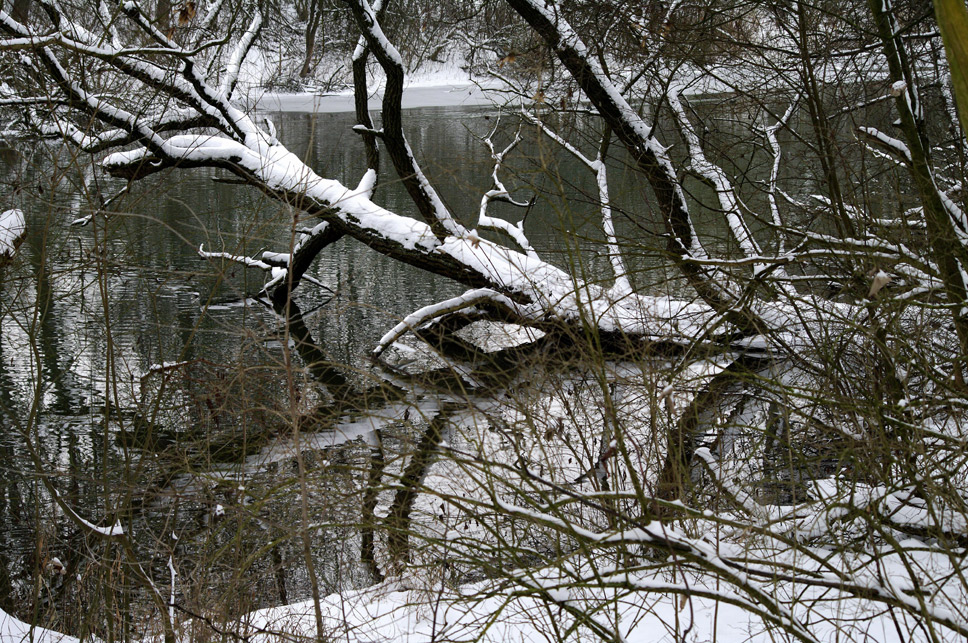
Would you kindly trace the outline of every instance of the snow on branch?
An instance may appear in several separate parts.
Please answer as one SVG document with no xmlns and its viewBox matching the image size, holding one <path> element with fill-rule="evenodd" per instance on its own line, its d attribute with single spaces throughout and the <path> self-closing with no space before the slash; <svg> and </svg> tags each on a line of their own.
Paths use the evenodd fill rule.
<svg viewBox="0 0 968 643">
<path fill-rule="evenodd" d="M 266 271 L 270 271 L 276 267 L 264 261 L 252 258 L 242 255 L 236 255 L 225 252 L 213 252 L 204 250 L 204 244 L 200 244 L 198 251 L 198 255 L 202 258 L 207 259 L 213 259 L 217 258 L 226 259 L 250 267 L 258 268 Z"/>
<path fill-rule="evenodd" d="M 748 227 L 740 210 L 740 203 L 731 182 L 721 168 L 708 160 L 705 155 L 698 136 L 687 116 L 680 100 L 680 88 L 672 84 L 666 94 L 666 98 L 677 120 L 679 130 L 686 142 L 689 151 L 691 168 L 712 185 L 716 192 L 722 211 L 725 216 L 731 233 L 747 257 L 762 254 L 759 246 Z"/>
<path fill-rule="evenodd" d="M 179 108 L 162 110 L 152 118 L 150 107 L 140 106 L 134 111 L 122 109 L 98 93 L 87 89 L 84 75 L 78 76 L 67 71 L 50 48 L 36 44 L 30 48 L 57 83 L 56 87 L 72 106 L 79 107 L 102 123 L 129 132 L 127 139 L 114 134 L 99 140 L 89 133 L 86 138 L 72 134 L 72 138 L 87 148 L 94 146 L 102 149 L 140 139 L 156 153 L 162 153 L 157 135 L 160 131 L 214 126 L 238 139 L 252 143 L 264 136 L 243 112 L 226 101 L 197 72 L 193 58 L 194 52 L 186 51 L 160 31 L 143 15 L 135 3 L 127 2 L 121 7 L 126 16 L 158 43 L 161 47 L 128 49 L 93 39 L 80 27 L 76 27 L 53 7 L 49 9 L 62 25 L 72 25 L 55 34 L 51 44 L 104 63 L 117 72 L 117 77 L 124 82 L 132 100 L 138 95 L 139 83 L 150 90 L 165 94 L 189 107 L 188 112 Z M 0 11 L 0 29 L 22 40 L 35 40 L 39 37 L 5 12 Z M 148 59 L 144 54 L 151 54 L 153 59 L 163 56 L 173 56 L 176 73 L 172 74 L 170 69 Z"/>
<path fill-rule="evenodd" d="M 489 151 L 493 162 L 493 166 L 491 175 L 493 187 L 482 196 L 478 220 L 478 226 L 503 231 L 523 250 L 530 256 L 538 258 L 524 231 L 524 218 L 517 224 L 513 224 L 504 219 L 487 215 L 487 209 L 490 202 L 495 201 L 504 202 L 518 207 L 529 208 L 534 202 L 523 203 L 515 201 L 511 198 L 509 192 L 500 179 L 498 174 L 507 155 L 521 142 L 520 131 L 516 132 L 514 138 L 503 151 L 497 153 L 493 141 L 493 137 L 499 127 L 499 118 L 493 129 L 483 140 Z"/>
<path fill-rule="evenodd" d="M 826 480 L 812 483 L 813 500 L 780 509 L 750 507 L 753 519 L 688 506 L 678 501 L 643 498 L 640 492 L 617 490 L 605 493 L 580 494 L 534 474 L 523 465 L 514 466 L 488 461 L 487 466 L 498 466 L 523 475 L 541 488 L 612 514 L 620 523 L 606 531 L 587 527 L 573 515 L 556 512 L 562 505 L 545 494 L 517 493 L 518 505 L 489 489 L 490 502 L 503 513 L 584 544 L 578 551 L 645 546 L 667 554 L 677 569 L 712 575 L 716 586 L 696 575 L 697 597 L 710 590 L 721 594 L 708 597 L 737 605 L 782 627 L 801 640 L 817 640 L 806 624 L 796 617 L 797 602 L 790 603 L 775 592 L 775 582 L 780 581 L 835 594 L 833 600 L 853 597 L 901 609 L 917 619 L 928 619 L 962 635 L 968 634 L 968 623 L 961 613 L 934 599 L 920 575 L 923 570 L 908 546 L 890 535 L 892 527 L 911 534 L 908 524 L 935 527 L 939 514 L 949 517 L 943 534 L 936 530 L 919 533 L 921 537 L 939 537 L 958 544 L 964 539 L 967 522 L 955 507 L 930 506 L 934 498 L 916 498 L 912 492 Z M 556 603 L 581 587 L 609 588 L 690 594 L 690 588 L 655 576 L 652 559 L 638 567 L 621 557 L 621 564 L 610 563 L 607 555 L 539 570 L 523 570 L 515 580 Z M 843 551 L 836 553 L 809 544 L 819 536 L 830 536 L 838 522 L 847 526 L 858 518 L 870 518 L 891 545 L 874 552 Z M 675 522 L 633 517 L 614 510 L 610 499 L 634 500 L 637 506 L 650 501 L 694 521 L 688 528 Z M 481 467 L 480 454 L 464 453 L 464 465 Z M 898 564 L 894 573 L 884 575 L 883 565 Z M 742 544 L 722 539 L 729 534 L 743 538 Z M 735 494 L 738 486 L 721 476 Z M 743 505 L 756 501 L 740 494 Z M 697 538 L 688 533 L 706 534 Z"/>
<path fill-rule="evenodd" d="M 199 246 L 198 255 L 204 259 L 224 259 L 250 267 L 257 268 L 269 273 L 270 278 L 260 290 L 260 294 L 269 293 L 291 280 L 296 283 L 303 279 L 328 290 L 328 287 L 309 275 L 305 274 L 304 261 L 300 260 L 304 249 L 326 235 L 330 230 L 330 226 L 326 222 L 322 222 L 313 229 L 304 235 L 294 246 L 292 253 L 284 253 L 264 251 L 260 259 L 224 252 L 213 252 L 204 250 L 204 244 Z"/>
<path fill-rule="evenodd" d="M 862 136 L 863 141 L 876 149 L 884 152 L 896 161 L 908 166 L 912 163 L 911 154 L 910 150 L 906 144 L 900 140 L 886 134 L 875 128 L 862 126 L 856 129 Z"/>
<path fill-rule="evenodd" d="M 653 521 L 644 526 L 610 532 L 595 532 L 551 514 L 512 504 L 494 496 L 493 501 L 502 511 L 557 530 L 571 537 L 593 544 L 603 545 L 618 544 L 626 545 L 637 544 L 655 546 L 666 550 L 694 566 L 717 575 L 751 597 L 741 602 L 741 606 L 758 607 L 754 612 L 784 627 L 786 631 L 803 641 L 814 643 L 820 643 L 787 608 L 768 594 L 745 572 L 723 559 L 711 543 L 686 536 L 673 526 L 659 521 Z"/>
<path fill-rule="evenodd" d="M 189 88 L 194 107 L 203 113 L 220 120 L 223 124 L 227 132 L 249 145 L 255 145 L 260 140 L 270 137 L 255 125 L 248 115 L 230 102 L 227 96 L 211 87 L 198 71 L 193 56 L 156 27 L 141 11 L 137 4 L 129 0 L 122 4 L 122 9 L 128 17 L 157 42 L 172 52 L 178 54 L 180 75 Z M 162 82 L 162 87 L 168 83 Z"/>
<path fill-rule="evenodd" d="M 801 100 L 801 96 L 797 95 L 790 103 L 786 111 L 776 123 L 766 128 L 765 133 L 773 159 L 767 193 L 773 223 L 777 230 L 782 228 L 783 224 L 776 198 L 777 186 L 781 161 L 782 151 L 777 138 L 777 133 L 781 128 L 786 127 Z M 778 237 L 777 253 L 783 253 L 785 249 L 785 241 L 781 233 Z"/>
<path fill-rule="evenodd" d="M 602 225 L 615 280 L 611 293 L 618 298 L 630 295 L 633 291 L 629 281 L 616 234 L 611 209 L 606 166 L 602 153 L 607 147 L 611 133 L 610 128 L 604 135 L 595 160 L 591 160 L 570 143 L 554 131 L 543 121 L 530 114 L 525 113 L 524 118 L 540 128 L 543 133 L 585 165 L 595 175 L 602 220 Z"/>
<path fill-rule="evenodd" d="M 398 51 L 384 34 L 377 13 L 367 0 L 355 0 L 350 3 L 354 16 L 366 42 L 386 74 L 386 86 L 382 107 L 383 133 L 382 138 L 395 170 L 424 219 L 431 225 L 435 235 L 441 238 L 447 235 L 464 235 L 468 232 L 457 220 L 445 205 L 419 165 L 402 129 L 402 97 L 404 81 L 404 68 L 402 59 Z"/>
<path fill-rule="evenodd" d="M 240 39 L 236 47 L 233 51 L 227 65 L 221 89 L 226 99 L 230 99 L 234 92 L 242 64 L 255 42 L 262 27 L 263 19 L 261 12 L 257 9 L 249 26 Z"/>
<path fill-rule="evenodd" d="M 504 295 L 490 288 L 483 288 L 470 290 L 456 297 L 421 308 L 406 317 L 380 339 L 372 354 L 375 358 L 380 355 L 392 344 L 406 333 L 428 322 L 442 317 L 449 314 L 469 309 L 481 304 L 489 304 L 510 312 L 512 316 L 522 318 L 527 316 L 520 306 Z"/>
<path fill-rule="evenodd" d="M 787 254 L 798 261 L 825 258 L 836 258 L 845 259 L 862 254 L 870 259 L 880 261 L 893 266 L 893 271 L 918 284 L 922 288 L 932 290 L 943 288 L 943 282 L 940 277 L 940 271 L 937 265 L 929 259 L 923 257 L 912 251 L 902 243 L 892 243 L 876 237 L 856 238 L 849 237 L 845 238 L 806 231 L 795 231 L 804 236 L 804 242 L 818 243 L 823 247 L 813 250 L 800 250 Z"/>
<path fill-rule="evenodd" d="M 262 290 L 264 292 L 281 283 L 285 279 L 288 274 L 287 268 L 272 264 L 262 260 L 255 259 L 242 255 L 236 255 L 225 252 L 210 252 L 204 250 L 204 244 L 200 244 L 198 251 L 198 255 L 204 259 L 224 259 L 250 267 L 262 269 L 270 274 L 270 279 L 264 286 Z"/>
<path fill-rule="evenodd" d="M 873 127 L 859 127 L 858 131 L 862 137 L 863 141 L 875 149 L 883 152 L 896 161 L 910 168 L 912 164 L 912 156 L 909 147 L 902 141 L 888 135 Z M 934 188 L 963 245 L 968 246 L 968 218 L 958 205 L 942 190 L 938 187 L 935 181 Z"/>
<path fill-rule="evenodd" d="M 123 14 L 160 46 L 151 58 L 117 47 L 109 40 L 91 44 L 80 29 L 59 34 L 55 44 L 29 49 L 53 77 L 55 89 L 74 109 L 56 115 L 60 136 L 88 149 L 106 149 L 137 141 L 139 147 L 109 154 L 101 164 L 113 175 L 135 180 L 170 167 L 209 167 L 226 169 L 257 189 L 327 223 L 315 234 L 296 242 L 287 259 L 257 259 L 211 254 L 268 270 L 272 287 L 281 287 L 288 277 L 293 285 L 318 250 L 345 233 L 389 257 L 453 279 L 474 290 L 489 289 L 495 293 L 486 304 L 509 315 L 564 325 L 582 324 L 592 319 L 603 332 L 630 337 L 689 342 L 711 317 L 710 301 L 719 312 L 736 310 L 729 288 L 694 260 L 707 258 L 695 237 L 682 194 L 664 149 L 612 85 L 605 89 L 605 101 L 623 105 L 618 123 L 645 170 L 671 201 L 662 206 L 672 238 L 680 240 L 683 252 L 674 251 L 690 281 L 704 293 L 705 304 L 632 294 L 619 261 L 618 245 L 610 220 L 603 154 L 591 164 L 598 179 L 618 290 L 582 281 L 538 257 L 530 245 L 517 249 L 478 238 L 455 220 L 422 173 L 403 134 L 398 90 L 402 90 L 403 72 L 393 48 L 379 27 L 374 9 L 364 1 L 353 7 L 368 44 L 389 76 L 381 136 L 422 217 L 414 218 L 388 211 L 371 200 L 376 171 L 368 172 L 356 189 L 318 175 L 202 76 L 196 57 L 158 30 L 132 1 L 122 4 Z M 112 96 L 85 84 L 95 76 L 64 67 L 77 61 L 95 60 L 126 93 Z M 0 28 L 13 39 L 33 38 L 32 30 L 0 13 Z M 176 105 L 176 111 L 153 110 L 139 98 L 145 87 L 165 99 L 156 102 Z M 503 199 L 508 192 L 497 174 L 505 152 L 494 150 L 496 183 L 488 201 Z M 502 226 L 518 242 L 528 242 L 520 227 L 498 223 L 484 212 L 483 224 Z M 83 123 L 99 122 L 99 129 L 85 133 Z M 245 39 L 255 38 L 257 16 Z M 61 57 L 58 47 L 79 55 Z M 609 83 L 603 74 L 595 82 Z"/>
<path fill-rule="evenodd" d="M 741 296 L 727 275 L 709 272 L 692 260 L 708 258 L 697 237 L 682 187 L 666 148 L 655 139 L 653 127 L 639 116 L 609 77 L 597 59 L 587 48 L 566 20 L 556 3 L 542 0 L 507 0 L 509 4 L 548 44 L 594 106 L 599 114 L 626 148 L 653 189 L 666 225 L 672 258 L 690 284 L 708 305 L 720 312 L 728 313 L 736 325 L 749 332 L 759 324 L 758 313 L 740 301 Z"/>
<path fill-rule="evenodd" d="M 216 0 L 211 3 L 205 15 L 200 21 L 199 26 L 200 38 L 205 36 L 203 35 L 212 30 L 224 3 L 224 0 Z"/>
</svg>

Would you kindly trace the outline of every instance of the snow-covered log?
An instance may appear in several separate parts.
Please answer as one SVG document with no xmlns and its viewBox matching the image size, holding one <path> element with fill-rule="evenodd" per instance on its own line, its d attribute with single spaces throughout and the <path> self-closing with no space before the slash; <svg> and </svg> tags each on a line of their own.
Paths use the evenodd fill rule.
<svg viewBox="0 0 968 643">
<path fill-rule="evenodd" d="M 942 178 L 924 129 L 925 110 L 889 2 L 874 7 L 889 70 L 867 44 L 842 56 L 862 71 L 883 76 L 874 97 L 854 97 L 828 114 L 843 115 L 895 98 L 901 134 L 875 122 L 852 128 L 866 145 L 912 174 L 917 195 L 899 194 L 901 216 L 924 217 L 925 225 L 907 234 L 887 234 L 868 183 L 849 193 L 831 184 L 840 180 L 819 99 L 841 63 L 820 64 L 797 30 L 809 26 L 758 13 L 754 47 L 731 44 L 770 63 L 750 64 L 732 51 L 665 64 L 660 50 L 675 41 L 679 1 L 656 13 L 661 29 L 639 14 L 630 65 L 617 71 L 603 36 L 596 42 L 574 7 L 551 0 L 507 0 L 543 42 L 539 54 L 553 73 L 517 93 L 527 100 L 519 127 L 502 150 L 497 126 L 484 140 L 492 163 L 486 190 L 469 213 L 448 208 L 405 134 L 403 57 L 383 30 L 380 2 L 349 1 L 361 35 L 353 58 L 357 126 L 368 156 L 358 183 L 343 183 L 318 173 L 289 149 L 268 120 L 256 120 L 236 98 L 241 69 L 270 17 L 243 6 L 232 30 L 213 40 L 178 39 L 152 22 L 135 2 L 124 2 L 103 33 L 51 1 L 39 0 L 43 10 L 31 23 L 0 10 L 0 50 L 31 70 L 18 92 L 0 87 L 0 107 L 21 106 L 24 124 L 100 157 L 102 170 L 133 181 L 173 168 L 217 168 L 291 207 L 294 223 L 277 248 L 254 257 L 199 246 L 204 259 L 232 261 L 268 273 L 264 290 L 281 304 L 303 280 L 316 256 L 342 237 L 463 286 L 463 294 L 416 308 L 386 330 L 373 352 L 387 356 L 406 333 L 437 337 L 481 318 L 552 331 L 513 356 L 562 347 L 567 332 L 598 361 L 554 390 L 555 404 L 525 413 L 507 388 L 491 406 L 460 411 L 487 416 L 477 437 L 435 430 L 392 485 L 398 493 L 389 515 L 391 572 L 425 527 L 427 547 L 508 582 L 518 596 L 539 597 L 545 606 L 608 639 L 623 636 L 617 607 L 628 594 L 670 595 L 736 607 L 800 641 L 825 640 L 816 627 L 846 599 L 860 599 L 959 636 L 968 634 L 963 581 L 953 580 L 968 540 L 964 506 L 964 385 L 968 225 L 957 195 L 965 183 Z M 513 202 L 510 175 L 529 123 L 592 177 L 587 197 L 568 204 L 589 213 L 608 259 L 605 274 L 587 274 L 544 255 L 528 227 L 496 216 L 494 202 Z M 301 320 L 289 318 L 286 329 L 308 369 L 329 387 L 338 414 L 368 396 L 329 369 Z M 361 551 L 378 570 L 377 506 L 396 465 L 381 452 L 368 473 Z M 477 524 L 475 537 L 455 535 L 440 516 L 436 533 L 410 514 L 423 485 L 437 501 Z M 820 160 L 819 187 L 788 194 L 787 168 L 804 171 L 785 146 L 791 139 L 808 161 Z M 379 192 L 381 146 L 413 204 L 385 208 Z M 637 359 L 615 366 L 598 351 L 611 340 L 624 347 L 673 346 L 661 359 Z M 736 93 L 747 98 L 721 130 L 703 115 L 702 99 Z M 122 545 L 131 537 L 109 518 L 99 527 L 66 508 L 62 511 L 88 537 Z M 379 120 L 367 112 L 366 60 L 372 53 L 387 81 Z M 24 231 L 19 210 L 0 214 L 0 262 Z M 946 558 L 954 569 L 936 583 L 903 564 Z M 766 169 L 744 171 L 721 140 L 731 127 L 744 133 L 739 159 Z M 643 208 L 624 208 L 613 170 L 625 171 Z M 653 290 L 635 289 L 642 263 L 661 275 Z M 174 637 L 171 591 L 153 596 Z M 607 597 L 605 610 L 573 599 L 580 591 Z M 565 86 L 561 113 L 550 109 L 555 82 Z M 439 454 L 449 475 L 425 476 Z M 211 13 L 203 21 L 206 37 L 222 23 Z M 804 102 L 815 132 L 797 123 Z M 481 238 L 484 228 L 501 232 L 501 242 Z M 545 396 L 530 373 L 529 394 Z M 622 224 L 641 236 L 623 242 Z M 599 389 L 576 387 L 579 375 Z M 593 124 L 570 122 L 572 110 Z"/>
<path fill-rule="evenodd" d="M 29 54 L 54 82 L 58 107 L 35 122 L 47 136 L 56 133 L 85 151 L 109 152 L 101 164 L 110 174 L 135 180 L 168 168 L 219 167 L 320 221 L 309 234 L 295 233 L 283 253 L 288 259 L 265 264 L 273 297 L 284 297 L 297 286 L 316 255 L 335 240 L 347 235 L 394 259 L 455 280 L 472 290 L 487 289 L 514 303 L 516 319 L 545 329 L 593 326 L 597 331 L 633 344 L 658 340 L 687 346 L 697 341 L 718 341 L 735 349 L 756 345 L 787 352 L 797 345 L 798 330 L 822 319 L 833 309 L 843 309 L 836 318 L 849 319 L 853 313 L 815 293 L 796 290 L 785 266 L 848 254 L 846 239 L 824 239 L 808 232 L 794 251 L 767 252 L 746 221 L 746 210 L 724 170 L 708 160 L 698 133 L 683 109 L 678 78 L 666 79 L 668 100 L 686 145 L 691 168 L 714 185 L 724 219 L 744 257 L 710 256 L 697 232 L 675 163 L 651 124 L 637 113 L 623 93 L 629 85 L 612 79 L 598 57 L 588 49 L 557 4 L 525 0 L 509 0 L 509 4 L 546 41 L 608 128 L 599 150 L 605 150 L 612 135 L 623 144 L 654 197 L 666 231 L 667 255 L 699 296 L 699 301 L 674 300 L 633 291 L 616 232 L 604 155 L 591 158 L 540 121 L 546 133 L 594 173 L 603 232 L 616 283 L 611 290 L 554 266 L 533 249 L 523 228 L 488 215 L 487 203 L 510 197 L 498 174 L 515 142 L 499 153 L 491 144 L 493 188 L 483 195 L 477 225 L 501 230 L 510 236 L 510 246 L 481 238 L 445 206 L 403 134 L 401 96 L 404 79 L 400 55 L 380 27 L 380 6 L 362 0 L 350 4 L 362 34 L 355 62 L 373 52 L 387 77 L 380 129 L 375 129 L 365 107 L 365 95 L 357 105 L 358 130 L 364 138 L 369 168 L 355 189 L 316 174 L 231 98 L 240 67 L 258 35 L 263 19 L 254 13 L 230 54 L 224 72 L 207 74 L 195 58 L 197 52 L 180 45 L 149 22 L 134 2 L 121 6 L 130 26 L 152 45 L 96 38 L 76 20 L 49 6 L 57 30 L 25 24 L 0 11 L 0 25 L 6 36 L 0 48 Z M 924 291 L 951 281 L 941 258 L 929 266 L 901 247 L 863 241 L 864 247 L 892 248 L 882 256 Z M 378 142 L 386 148 L 398 178 L 406 185 L 419 217 L 385 209 L 374 200 L 378 173 Z M 783 226 L 776 197 L 777 160 L 770 181 L 770 212 L 755 217 Z M 124 90 L 106 100 L 94 79 L 103 77 Z M 775 130 L 790 119 L 790 110 L 767 133 L 775 159 L 779 159 Z M 99 74 L 82 74 L 67 65 L 74 59 L 94 67 Z M 365 66 L 355 64 L 358 94 L 365 93 Z M 782 296 L 767 301 L 754 294 L 763 287 Z M 952 204 L 945 221 L 955 222 L 960 211 Z M 505 319 L 512 308 L 491 309 L 496 318 Z M 25 96 L 24 105 L 32 105 L 37 96 Z"/>
<path fill-rule="evenodd" d="M 259 30 L 260 20 L 257 15 L 236 48 L 219 87 L 209 82 L 190 52 L 156 29 L 133 2 L 124 4 L 123 11 L 131 24 L 156 43 L 151 49 L 123 47 L 95 39 L 66 15 L 56 14 L 61 28 L 53 35 L 39 33 L 0 11 L 0 25 L 11 38 L 6 47 L 30 50 L 52 78 L 69 108 L 54 113 L 56 129 L 69 134 L 65 138 L 87 150 L 112 150 L 101 163 L 110 174 L 136 180 L 167 168 L 209 167 L 226 169 L 264 192 L 324 221 L 327 225 L 296 243 L 289 253 L 292 264 L 273 275 L 271 286 L 296 285 L 317 252 L 337 238 L 346 234 L 395 259 L 453 279 L 471 288 L 488 288 L 514 302 L 522 319 L 542 327 L 594 325 L 604 333 L 624 338 L 690 341 L 716 311 L 706 306 L 623 292 L 615 293 L 583 281 L 541 259 L 528 247 L 525 252 L 482 239 L 467 229 L 448 210 L 421 169 L 402 132 L 400 93 L 404 76 L 397 52 L 381 32 L 376 12 L 364 1 L 354 7 L 367 44 L 389 76 L 379 138 L 387 148 L 397 173 L 407 186 L 422 219 L 386 210 L 371 200 L 375 174 L 369 172 L 356 190 L 316 174 L 229 98 L 241 61 Z M 89 61 L 129 86 L 128 94 L 106 102 L 86 78 L 72 73 L 55 53 L 57 48 Z M 632 129 L 663 168 L 669 164 L 659 145 L 644 132 L 644 125 L 627 114 Z M 157 99 L 140 106 L 139 91 L 164 95 L 173 107 L 155 110 Z M 689 229 L 680 235 L 691 256 L 704 256 L 694 233 Z M 727 290 L 711 279 L 696 283 L 720 293 L 711 299 L 724 303 Z M 100 123 L 100 127 L 74 125 L 77 119 Z M 706 271 L 702 264 L 691 263 L 690 274 Z M 672 186 L 676 203 L 684 202 L 677 187 Z"/>
</svg>

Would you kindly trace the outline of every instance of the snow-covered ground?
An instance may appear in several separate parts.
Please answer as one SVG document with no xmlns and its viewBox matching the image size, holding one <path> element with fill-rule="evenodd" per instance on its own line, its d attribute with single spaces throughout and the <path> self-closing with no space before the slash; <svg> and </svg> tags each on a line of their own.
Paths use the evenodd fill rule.
<svg viewBox="0 0 968 643">
<path fill-rule="evenodd" d="M 530 597 L 514 597 L 510 591 L 481 583 L 456 589 L 407 588 L 396 582 L 357 591 L 330 595 L 322 599 L 323 639 L 359 643 L 413 643 L 435 641 L 549 642 L 558 640 L 558 636 L 572 624 L 572 618 L 553 605 Z M 640 592 L 614 604 L 614 610 L 605 610 L 599 620 L 616 621 L 627 643 L 671 643 L 675 642 L 768 643 L 793 639 L 740 607 L 700 596 L 703 591 L 716 590 L 716 581 L 676 574 L 667 573 L 634 578 L 644 586 L 690 586 L 695 595 Z M 899 611 L 884 610 L 882 606 L 851 601 L 824 600 L 816 590 L 790 598 L 803 605 L 800 614 L 817 640 L 887 643 L 930 640 L 924 629 L 919 630 L 911 617 Z M 251 612 L 229 629 L 252 643 L 280 643 L 316 639 L 315 610 L 310 601 Z M 81 643 L 77 638 L 27 624 L 0 610 L 0 643 Z M 575 606 L 582 598 L 601 605 L 602 590 L 592 596 L 567 598 Z M 589 631 L 581 629 L 568 640 L 598 640 Z M 940 641 L 958 641 L 961 637 L 943 629 L 937 632 Z M 549 589 L 552 597 L 573 591 Z M 185 632 L 179 639 L 187 643 L 193 638 Z"/>
<path fill-rule="evenodd" d="M 40 627 L 34 627 L 14 617 L 0 609 L 0 643 L 18 643 L 26 641 L 32 641 L 36 643 L 78 643 L 80 639 Z"/>
<path fill-rule="evenodd" d="M 322 606 L 326 634 L 336 640 L 352 643 L 406 643 L 473 640 L 500 642 L 543 643 L 558 640 L 555 633 L 567 630 L 571 620 L 559 610 L 533 598 L 513 598 L 504 592 L 491 593 L 483 584 L 438 592 L 402 589 L 386 584 L 362 591 L 326 597 Z M 622 633 L 626 643 L 701 643 L 711 641 L 722 643 L 773 643 L 790 639 L 739 607 L 696 596 L 661 595 L 657 593 L 639 601 L 625 603 L 618 607 Z M 919 639 L 902 637 L 890 616 L 874 606 L 855 623 L 850 620 L 836 601 L 828 601 L 808 616 L 820 641 L 862 641 L 892 643 Z M 241 631 L 261 643 L 281 641 L 286 637 L 313 637 L 316 631 L 313 603 L 307 602 L 279 608 L 261 610 L 246 616 Z M 573 640 L 598 640 L 586 630 L 575 635 Z M 690 578 L 697 590 L 714 588 Z M 899 614 L 899 620 L 911 628 L 910 620 Z M 657 582 L 671 579 L 651 578 L 642 580 Z M 481 600 L 466 600 L 475 596 Z"/>
</svg>

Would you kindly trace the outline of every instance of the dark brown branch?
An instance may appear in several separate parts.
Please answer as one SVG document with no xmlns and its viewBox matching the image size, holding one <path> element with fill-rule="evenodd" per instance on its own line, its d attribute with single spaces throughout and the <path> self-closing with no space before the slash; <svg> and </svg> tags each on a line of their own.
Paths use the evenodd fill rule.
<svg viewBox="0 0 968 643">
<path fill-rule="evenodd" d="M 287 266 L 288 270 L 287 278 L 270 292 L 271 299 L 275 302 L 285 301 L 293 290 L 299 285 L 302 277 L 312 264 L 318 254 L 324 249 L 344 236 L 344 231 L 331 224 L 327 224 L 325 228 L 317 233 L 300 240 L 296 243 Z"/>
<path fill-rule="evenodd" d="M 529 0 L 507 0 L 509 4 L 549 45 L 605 121 L 626 148 L 649 183 L 655 195 L 668 231 L 668 248 L 677 266 L 704 301 L 719 312 L 724 313 L 742 330 L 752 332 L 765 326 L 747 307 L 736 308 L 737 298 L 724 288 L 701 266 L 691 260 L 690 251 L 694 241 L 690 214 L 677 178 L 667 160 L 661 158 L 655 153 L 658 145 L 650 133 L 644 134 L 629 117 L 627 105 L 621 105 L 617 99 L 618 89 L 602 78 L 584 52 L 577 48 L 578 44 L 564 37 L 557 21 L 564 24 L 564 19 L 559 17 L 554 23 L 545 12 L 541 11 Z"/>
<path fill-rule="evenodd" d="M 370 47 L 362 38 L 360 50 L 353 55 L 352 68 L 354 88 L 354 104 L 356 117 L 358 125 L 355 130 L 362 135 L 366 156 L 367 167 L 379 175 L 379 149 L 376 132 L 369 112 L 366 67 L 370 52 Z M 377 21 L 381 19 L 385 9 L 386 3 L 381 1 L 376 10 Z"/>
<path fill-rule="evenodd" d="M 386 74 L 386 82 L 382 110 L 382 137 L 389 157 L 400 179 L 424 220 L 428 223 L 436 236 L 441 239 L 449 235 L 464 233 L 463 227 L 457 223 L 423 173 L 415 159 L 403 132 L 402 121 L 402 97 L 404 81 L 404 70 L 398 52 L 391 49 L 383 34 L 376 15 L 365 0 L 347 0 L 367 44 Z M 366 96 L 360 97 L 360 87 L 356 86 L 357 114 L 361 111 L 359 102 L 366 100 Z"/>
</svg>

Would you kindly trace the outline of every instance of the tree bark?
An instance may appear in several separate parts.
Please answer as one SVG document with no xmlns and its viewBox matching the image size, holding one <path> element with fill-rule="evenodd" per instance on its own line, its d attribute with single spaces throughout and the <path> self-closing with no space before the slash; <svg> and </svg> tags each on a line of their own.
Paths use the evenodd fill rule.
<svg viewBox="0 0 968 643">
<path fill-rule="evenodd" d="M 31 0 L 14 0 L 11 11 L 11 16 L 17 21 L 24 24 L 28 23 Z"/>
<path fill-rule="evenodd" d="M 604 78 L 562 16 L 550 15 L 557 8 L 538 8 L 532 0 L 507 0 L 509 4 L 549 45 L 602 117 L 631 155 L 652 189 L 668 231 L 668 250 L 676 265 L 703 300 L 745 332 L 757 332 L 765 327 L 745 304 L 738 306 L 737 298 L 717 281 L 703 266 L 693 261 L 692 252 L 698 245 L 685 197 L 674 171 L 661 146 L 652 136 L 652 128 L 645 125 L 621 96 L 617 88 Z"/>
<path fill-rule="evenodd" d="M 909 169 L 923 207 L 932 257 L 939 267 L 951 308 L 952 317 L 960 345 L 959 355 L 954 366 L 955 378 L 965 383 L 968 354 L 968 268 L 968 249 L 964 244 L 968 229 L 957 230 L 951 214 L 943 201 L 935 180 L 930 158 L 930 147 L 924 127 L 916 82 L 889 3 L 883 0 L 868 0 L 888 65 L 892 89 L 896 95 L 895 102 L 900 118 L 900 129 L 910 154 Z"/>
<path fill-rule="evenodd" d="M 171 17 L 172 9 L 171 0 L 158 0 L 156 5 L 155 20 L 158 28 L 167 34 L 171 26 Z"/>
<path fill-rule="evenodd" d="M 320 22 L 320 13 L 319 0 L 310 0 L 308 9 L 307 22 L 305 33 L 305 55 L 303 64 L 300 73 L 300 78 L 307 78 L 312 72 L 313 65 L 312 62 L 316 44 L 316 39 Z"/>
</svg>

